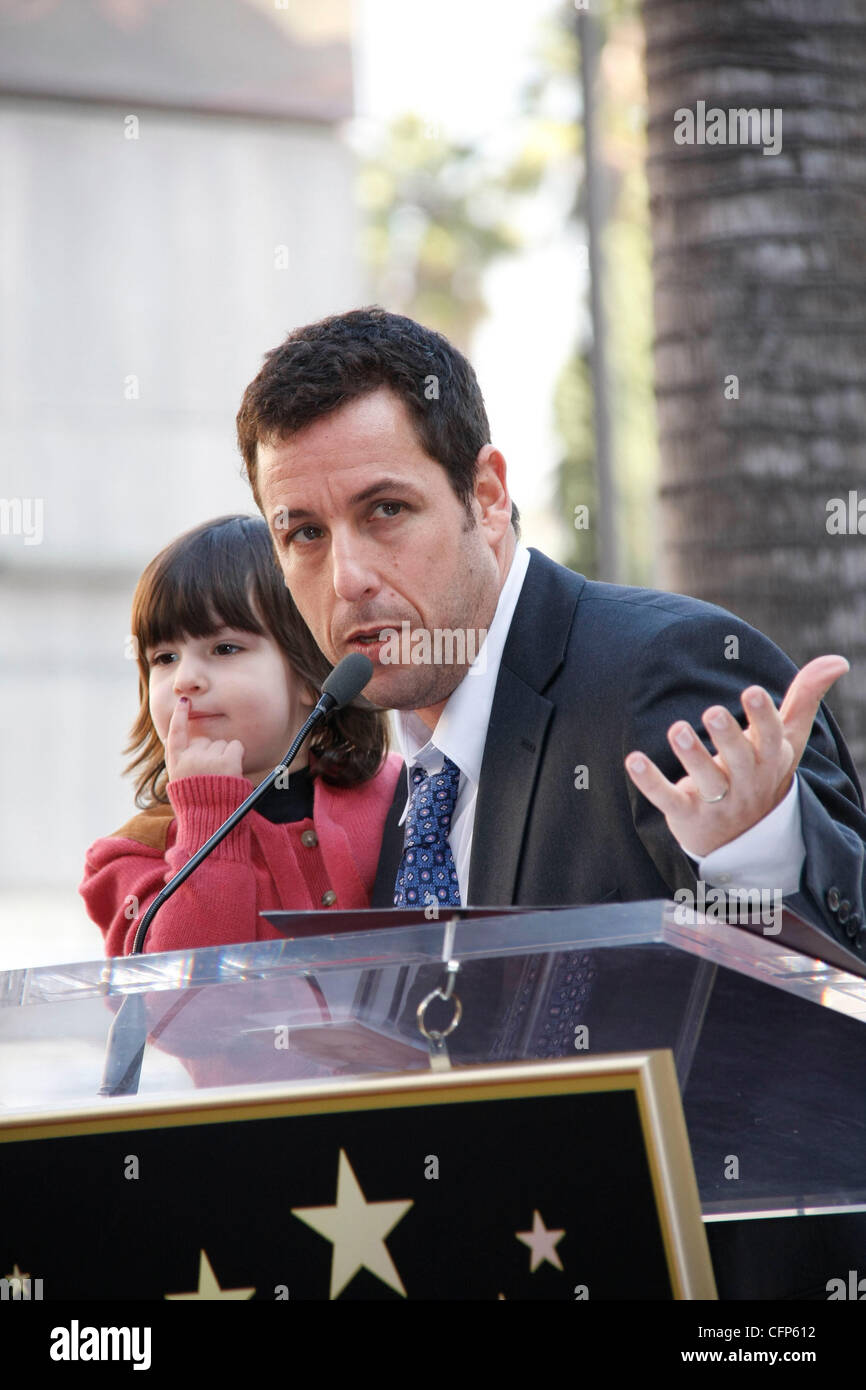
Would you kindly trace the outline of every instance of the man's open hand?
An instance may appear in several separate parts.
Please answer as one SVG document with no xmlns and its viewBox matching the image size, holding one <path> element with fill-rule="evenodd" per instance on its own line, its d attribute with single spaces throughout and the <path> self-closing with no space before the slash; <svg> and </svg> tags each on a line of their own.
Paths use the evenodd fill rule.
<svg viewBox="0 0 866 1390">
<path fill-rule="evenodd" d="M 624 763 L 635 786 L 661 811 L 674 838 L 700 858 L 741 835 L 769 814 L 786 796 L 807 743 L 821 701 L 836 680 L 850 668 L 846 658 L 829 654 L 815 659 L 798 671 L 778 711 L 768 693 L 760 686 L 749 686 L 740 697 L 749 723 L 745 731 L 723 706 L 711 706 L 702 714 L 703 723 L 717 750 L 715 757 L 708 752 L 689 724 L 680 720 L 669 727 L 667 740 L 688 774 L 673 784 L 645 754 L 632 750 Z"/>
</svg>

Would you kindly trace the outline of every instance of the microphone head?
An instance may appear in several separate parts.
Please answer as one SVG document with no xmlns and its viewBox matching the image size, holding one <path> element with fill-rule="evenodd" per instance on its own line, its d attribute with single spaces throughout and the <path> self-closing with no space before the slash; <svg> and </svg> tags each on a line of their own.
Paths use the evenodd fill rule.
<svg viewBox="0 0 866 1390">
<path fill-rule="evenodd" d="M 332 708 L 340 708 L 349 703 L 358 696 L 371 678 L 374 670 L 372 661 L 362 653 L 354 652 L 343 658 L 326 679 L 322 687 L 322 694 L 327 695 L 335 702 Z"/>
</svg>

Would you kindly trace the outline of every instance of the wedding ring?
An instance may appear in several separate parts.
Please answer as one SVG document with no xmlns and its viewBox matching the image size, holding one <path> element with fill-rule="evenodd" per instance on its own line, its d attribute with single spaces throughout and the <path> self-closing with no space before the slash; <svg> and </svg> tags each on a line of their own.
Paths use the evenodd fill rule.
<svg viewBox="0 0 866 1390">
<path fill-rule="evenodd" d="M 728 794 L 729 786 L 726 786 L 718 796 L 708 797 L 701 794 L 701 798 L 705 803 L 710 804 L 720 802 Z"/>
</svg>

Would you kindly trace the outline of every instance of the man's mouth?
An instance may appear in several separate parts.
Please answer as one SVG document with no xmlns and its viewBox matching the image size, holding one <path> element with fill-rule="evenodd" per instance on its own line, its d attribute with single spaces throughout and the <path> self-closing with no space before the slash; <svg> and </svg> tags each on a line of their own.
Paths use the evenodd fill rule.
<svg viewBox="0 0 866 1390">
<path fill-rule="evenodd" d="M 381 623 L 376 626 L 364 629 L 359 629 L 344 638 L 343 649 L 348 652 L 357 651 L 369 657 L 378 667 L 380 663 L 380 658 L 389 636 L 393 629 L 386 623 Z"/>
</svg>

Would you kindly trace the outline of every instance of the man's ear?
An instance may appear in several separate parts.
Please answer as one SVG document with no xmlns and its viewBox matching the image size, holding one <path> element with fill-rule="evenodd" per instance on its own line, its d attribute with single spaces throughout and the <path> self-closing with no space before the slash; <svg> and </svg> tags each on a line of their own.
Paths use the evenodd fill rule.
<svg viewBox="0 0 866 1390">
<path fill-rule="evenodd" d="M 490 545 L 496 545 L 506 533 L 511 523 L 511 502 L 506 479 L 506 462 L 502 452 L 487 443 L 479 452 L 476 462 L 476 476 L 474 488 L 474 499 L 479 509 L 478 524 L 486 532 Z"/>
</svg>

